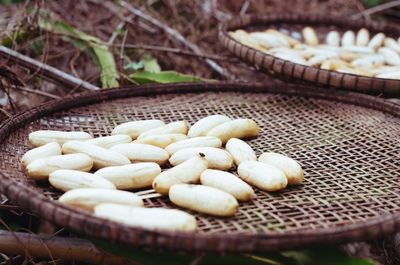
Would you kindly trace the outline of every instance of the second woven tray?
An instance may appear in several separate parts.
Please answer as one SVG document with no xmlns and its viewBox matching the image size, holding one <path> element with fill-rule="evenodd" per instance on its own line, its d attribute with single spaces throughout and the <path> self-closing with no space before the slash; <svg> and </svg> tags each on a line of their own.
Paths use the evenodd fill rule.
<svg viewBox="0 0 400 265">
<path fill-rule="evenodd" d="M 392 25 L 388 25 L 370 21 L 354 20 L 344 17 L 333 17 L 324 14 L 318 15 L 290 14 L 269 14 L 265 15 L 245 16 L 233 20 L 226 24 L 220 27 L 219 36 L 219 40 L 222 46 L 247 63 L 258 68 L 263 72 L 289 82 L 296 82 L 312 84 L 328 88 L 337 88 L 373 94 L 382 94 L 386 96 L 400 96 L 400 80 L 371 77 L 357 75 L 326 70 L 294 63 L 262 52 L 249 47 L 235 40 L 229 36 L 228 32 L 238 29 L 253 30 L 264 30 L 270 28 L 278 29 L 282 28 L 286 30 L 301 32 L 302 27 L 309 26 L 313 27 L 316 31 L 320 40 L 324 39 L 327 33 L 331 30 L 336 30 L 342 33 L 347 30 L 352 30 L 357 31 L 363 27 L 368 29 L 372 35 L 378 32 L 384 32 L 387 36 L 391 36 L 396 38 L 400 37 L 400 27 Z"/>
</svg>

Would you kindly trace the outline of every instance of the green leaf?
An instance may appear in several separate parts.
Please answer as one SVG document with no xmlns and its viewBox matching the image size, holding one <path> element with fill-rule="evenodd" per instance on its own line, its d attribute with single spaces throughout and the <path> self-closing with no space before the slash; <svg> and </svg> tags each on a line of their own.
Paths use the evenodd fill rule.
<svg viewBox="0 0 400 265">
<path fill-rule="evenodd" d="M 129 63 L 124 66 L 124 69 L 132 69 L 136 71 L 137 70 L 143 69 L 144 68 L 144 64 L 142 60 L 138 62 L 135 62 Z"/>
<path fill-rule="evenodd" d="M 37 56 L 42 53 L 42 52 L 44 45 L 43 41 L 41 37 L 38 38 L 32 41 L 30 48 L 33 55 L 33 56 Z"/>
<path fill-rule="evenodd" d="M 283 256 L 290 258 L 296 261 L 298 265 L 318 265 L 322 264 L 327 265 L 377 265 L 373 261 L 352 257 L 350 257 L 345 253 L 337 248 L 331 247 L 317 247 L 312 249 L 295 251 L 288 251 L 282 252 Z"/>
<path fill-rule="evenodd" d="M 145 71 L 140 71 L 132 74 L 128 77 L 131 79 L 135 82 L 140 84 L 157 83 L 168 83 L 191 82 L 199 82 L 204 80 L 200 78 L 195 76 L 178 73 L 174 71 L 163 71 L 158 73 L 154 73 Z"/>
<path fill-rule="evenodd" d="M 97 57 L 102 71 L 101 80 L 103 88 L 107 88 L 116 87 L 119 85 L 117 80 L 118 74 L 116 67 L 116 66 L 113 55 L 109 51 L 107 47 L 107 46 L 102 45 L 97 47 L 93 47 L 93 49 Z"/>
<path fill-rule="evenodd" d="M 4 5 L 17 4 L 24 2 L 24 0 L 0 0 L 0 5 Z"/>
<path fill-rule="evenodd" d="M 151 265 L 155 264 L 164 265 L 172 265 L 191 264 L 193 260 L 198 258 L 202 260 L 197 264 L 202 265 L 244 265 L 242 264 L 251 265 L 290 265 L 281 261 L 286 259 L 281 256 L 273 254 L 269 258 L 259 259 L 255 259 L 251 256 L 239 255 L 212 255 L 198 256 L 186 254 L 157 251 L 149 251 L 138 249 L 130 248 L 126 246 L 118 245 L 110 243 L 108 241 L 90 237 L 88 239 L 100 249 L 118 256 L 123 256 L 133 261 L 142 265 Z"/>
<path fill-rule="evenodd" d="M 192 257 L 188 255 L 168 253 L 164 252 L 151 252 L 143 250 L 130 248 L 126 246 L 118 245 L 110 243 L 108 241 L 90 237 L 86 239 L 88 239 L 100 249 L 112 254 L 125 257 L 133 261 L 142 265 L 164 264 L 168 265 L 172 265 L 189 264 L 192 259 Z"/>
<path fill-rule="evenodd" d="M 253 255 L 249 254 L 245 255 L 205 255 L 201 257 L 187 254 L 176 253 L 157 251 L 149 251 L 131 248 L 127 246 L 113 244 L 108 241 L 91 237 L 86 237 L 98 248 L 115 255 L 123 256 L 136 262 L 142 265 L 153 265 L 151 264 L 167 265 L 190 264 L 197 258 L 201 259 L 198 265 L 240 265 L 244 264 L 249 265 L 378 265 L 371 261 L 347 256 L 344 252 L 334 247 L 321 247 L 313 249 L 266 253 Z"/>
<path fill-rule="evenodd" d="M 109 50 L 106 44 L 98 38 L 78 30 L 73 27 L 62 21 L 56 21 L 54 22 L 44 16 L 43 15 L 39 21 L 39 25 L 42 29 L 64 35 L 64 40 L 71 42 L 72 44 L 88 54 L 100 69 L 101 71 L 101 77 L 102 87 L 105 88 L 118 87 L 118 80 L 117 82 L 118 74 L 117 69 L 114 58 L 112 54 Z"/>
<path fill-rule="evenodd" d="M 129 63 L 124 66 L 124 69 L 132 69 L 136 71 L 139 70 L 143 69 L 144 71 L 153 73 L 157 73 L 161 72 L 161 68 L 158 63 L 156 59 L 150 56 L 147 56 L 141 60 L 137 62 L 133 62 Z"/>
<path fill-rule="evenodd" d="M 157 73 L 161 72 L 161 69 L 156 59 L 151 57 L 147 57 L 142 60 L 144 65 L 144 71 L 145 71 L 153 73 Z"/>
<path fill-rule="evenodd" d="M 29 39 L 30 35 L 28 32 L 24 31 L 16 31 L 12 33 L 11 36 L 6 36 L 2 39 L 1 44 L 6 47 L 11 48 L 14 42 L 18 44 L 20 43 L 24 43 Z"/>
<path fill-rule="evenodd" d="M 225 255 L 221 256 L 215 255 L 206 255 L 199 264 L 204 265 L 244 265 L 242 264 L 251 265 L 288 265 L 280 262 L 280 261 L 270 258 L 259 259 L 255 259 L 251 257 L 242 255 Z"/>
<path fill-rule="evenodd" d="M 361 0 L 361 1 L 365 6 L 370 8 L 371 7 L 376 6 L 382 3 L 384 1 L 380 0 Z"/>
</svg>

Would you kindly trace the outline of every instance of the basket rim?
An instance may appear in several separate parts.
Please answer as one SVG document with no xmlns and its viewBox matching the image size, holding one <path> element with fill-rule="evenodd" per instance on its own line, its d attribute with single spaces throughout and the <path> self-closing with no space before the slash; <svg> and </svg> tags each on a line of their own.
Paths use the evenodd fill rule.
<svg viewBox="0 0 400 265">
<path fill-rule="evenodd" d="M 268 13 L 267 14 L 247 15 L 235 18 L 219 25 L 218 37 L 220 45 L 231 52 L 237 57 L 246 63 L 252 66 L 256 65 L 260 70 L 265 70 L 267 74 L 283 79 L 290 82 L 306 82 L 307 84 L 344 89 L 359 92 L 374 94 L 381 94 L 389 96 L 400 96 L 400 80 L 365 76 L 322 69 L 316 67 L 299 64 L 267 54 L 245 45 L 233 39 L 227 31 L 260 24 L 267 25 L 273 25 L 274 23 L 305 24 L 326 25 L 330 25 L 350 29 L 359 29 L 364 27 L 371 31 L 376 31 L 383 32 L 390 35 L 396 34 L 400 37 L 400 26 L 382 22 L 351 19 L 352 18 L 341 16 L 331 16 L 317 13 L 311 14 L 287 13 L 280 13 L 276 14 Z"/>
<path fill-rule="evenodd" d="M 0 172 L 0 192 L 13 201 L 20 204 L 22 208 L 58 225 L 89 235 L 136 247 L 142 247 L 173 250 L 181 250 L 191 252 L 258 252 L 275 250 L 299 248 L 315 244 L 329 244 L 360 240 L 388 234 L 393 232 L 400 228 L 400 212 L 386 215 L 363 222 L 352 224 L 345 227 L 335 227 L 303 231 L 258 233 L 254 232 L 203 234 L 150 230 L 133 227 L 102 219 L 50 200 L 42 194 L 38 194 L 28 187 L 12 179 L 5 172 Z M 0 143 L 4 142 L 9 135 L 20 127 L 38 118 L 63 110 L 113 99 L 128 97 L 149 96 L 166 93 L 226 92 L 282 94 L 292 96 L 299 96 L 323 99 L 361 106 L 374 109 L 400 117 L 400 105 L 383 99 L 367 95 L 345 91 L 329 90 L 318 88 L 308 88 L 271 82 L 262 84 L 244 84 L 225 82 L 219 83 L 188 83 L 161 85 L 129 86 L 118 89 L 114 89 L 92 92 L 87 92 L 52 101 L 13 116 L 0 126 Z"/>
</svg>

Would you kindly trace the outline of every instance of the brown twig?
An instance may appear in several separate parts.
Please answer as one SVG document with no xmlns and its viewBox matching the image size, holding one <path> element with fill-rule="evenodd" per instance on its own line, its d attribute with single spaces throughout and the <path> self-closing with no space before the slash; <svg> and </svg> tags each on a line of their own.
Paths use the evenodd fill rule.
<svg viewBox="0 0 400 265">
<path fill-rule="evenodd" d="M 118 4 L 121 7 L 129 11 L 133 15 L 146 22 L 161 30 L 167 34 L 167 35 L 183 45 L 198 55 L 202 55 L 202 52 L 198 46 L 188 41 L 181 33 L 142 11 L 134 7 L 125 1 L 121 0 Z M 205 62 L 217 73 L 226 79 L 234 80 L 234 76 L 221 66 L 213 60 L 208 58 L 204 58 Z M 90 0 L 91 2 L 102 5 L 113 13 L 118 14 L 120 13 L 120 9 L 113 2 L 109 1 Z"/>
<path fill-rule="evenodd" d="M 4 261 L 0 263 L 0 265 L 6 265 L 21 264 L 26 264 L 26 262 L 24 263 L 24 257 L 22 255 L 18 255 L 10 257 L 7 256 L 3 254 L 0 255 L 4 258 Z"/>
<path fill-rule="evenodd" d="M 248 0 L 246 0 L 243 4 L 240 10 L 239 14 L 240 16 L 244 16 L 246 13 L 250 5 L 250 1 Z"/>
<path fill-rule="evenodd" d="M 49 53 L 49 32 L 45 31 L 44 36 L 45 43 L 43 46 L 43 50 L 41 56 L 42 60 L 36 62 L 46 65 Z M 27 73 L 26 80 L 26 81 L 31 82 L 30 80 L 34 78 L 37 75 L 41 75 L 41 68 L 37 67 L 36 68 L 30 69 L 30 73 Z M 12 51 L 14 50 L 9 49 Z"/>
<path fill-rule="evenodd" d="M 20 211 L 21 209 L 21 207 L 16 205 L 0 204 L 0 210 L 5 210 L 12 211 L 10 210 L 16 211 Z"/>
<path fill-rule="evenodd" d="M 124 74 L 124 59 L 125 51 L 126 39 L 128 34 L 128 30 L 127 28 L 124 32 L 124 33 L 121 45 L 120 46 L 119 63 L 119 72 Z M 120 82 L 121 84 L 121 86 L 123 86 L 124 78 L 121 78 Z"/>
<path fill-rule="evenodd" d="M 0 88 L 5 94 L 7 98 L 9 104 L 11 108 L 12 113 L 15 114 L 16 108 L 15 103 L 14 105 L 13 98 L 11 96 L 8 88 L 6 82 L 3 82 L 3 80 L 0 80 Z M 11 80 L 10 80 L 11 82 L 13 81 Z"/>
<path fill-rule="evenodd" d="M 0 112 L 2 113 L 8 118 L 12 117 L 12 114 L 7 111 L 2 107 L 0 107 Z"/>
<path fill-rule="evenodd" d="M 0 45 L 0 56 L 7 60 L 10 60 L 27 68 L 34 71 L 38 70 L 38 74 L 51 80 L 52 81 L 56 81 L 66 86 L 71 87 L 79 87 L 83 88 L 87 90 L 99 90 L 100 88 L 87 82 L 73 76 L 57 69 L 48 65 L 33 59 L 8 48 Z"/>
<path fill-rule="evenodd" d="M 26 247 L 23 241 L 21 241 L 17 235 L 17 232 L 12 231 L 12 230 L 0 217 L 0 224 L 5 227 L 8 231 L 6 231 L 0 230 L 0 234 L 1 236 L 2 232 L 7 233 L 7 234 L 15 243 L 19 245 L 19 251 L 21 251 L 15 254 L 20 254 L 25 256 L 26 257 L 31 261 L 32 261 L 32 256 Z M 0 242 L 0 249 L 2 249 L 2 253 L 6 254 L 10 254 L 5 251 L 4 252 Z M 4 237 L 0 236 L 0 240 Z"/>
<path fill-rule="evenodd" d="M 160 46 L 151 45 L 139 44 L 126 44 L 124 45 L 125 49 L 139 49 L 156 51 L 173 53 L 182 55 L 191 56 L 197 57 L 205 59 L 210 59 L 220 61 L 233 61 L 237 62 L 237 59 L 208 54 L 199 54 L 192 52 L 183 50 L 176 48 Z M 121 45 L 119 44 L 113 44 L 109 46 L 117 47 L 121 47 Z"/>
<path fill-rule="evenodd" d="M 69 64 L 70 66 L 70 68 L 72 72 L 75 77 L 80 78 L 80 77 L 76 70 L 74 66 L 76 60 L 79 58 L 80 54 L 80 50 L 81 49 L 77 48 L 75 53 L 70 60 Z"/>
<path fill-rule="evenodd" d="M 209 0 L 205 1 L 197 1 L 196 3 L 202 7 L 204 13 L 205 13 L 210 16 L 211 16 L 220 22 L 225 22 L 231 19 L 232 19 L 232 15 L 228 13 L 222 11 L 218 9 L 218 5 L 216 0 Z M 206 6 L 207 6 L 207 8 L 203 8 Z"/>
<path fill-rule="evenodd" d="M 113 32 L 107 43 L 108 46 L 111 46 L 114 42 L 119 33 L 119 31 L 123 29 L 125 27 L 126 23 L 126 21 L 128 21 L 132 20 L 134 16 L 133 15 L 129 15 L 129 16 L 123 19 L 117 26 Z"/>
<path fill-rule="evenodd" d="M 376 13 L 398 6 L 400 6 L 400 0 L 395 0 L 397 1 L 393 1 L 378 5 L 368 9 L 362 11 L 362 12 L 352 15 L 352 19 L 359 19 L 362 17 L 368 17 L 373 14 Z"/>
<path fill-rule="evenodd" d="M 146 31 L 151 34 L 153 34 L 157 33 L 157 30 L 156 30 L 145 23 L 144 23 L 141 21 L 134 21 L 137 23 L 133 23 L 132 20 L 134 17 L 133 15 L 125 16 L 123 12 L 113 12 L 113 10 L 111 10 L 121 21 L 121 23 L 117 25 L 116 29 L 124 27 L 126 22 L 127 23 L 130 24 L 135 24 L 133 25 L 138 26 L 142 29 Z M 112 39 L 113 35 L 117 35 L 118 33 L 115 31 L 114 31 L 108 42 L 114 41 L 116 39 Z M 101 1 L 95 0 L 90 0 L 91 2 L 99 5 L 102 4 Z M 116 38 L 116 37 L 117 36 L 113 37 Z"/>
<path fill-rule="evenodd" d="M 48 93 L 44 91 L 32 89 L 25 87 L 16 86 L 16 88 L 22 91 L 24 91 L 30 93 L 36 94 L 42 96 L 54 99 L 58 99 L 61 97 L 50 93 Z"/>
<path fill-rule="evenodd" d="M 197 265 L 201 264 L 204 259 L 205 255 L 206 254 L 200 254 L 196 256 L 195 257 L 192 261 L 191 261 L 189 265 Z"/>
<path fill-rule="evenodd" d="M 243 255 L 251 259 L 262 262 L 263 263 L 273 265 L 285 265 L 281 263 L 267 258 L 265 257 L 248 254 Z"/>
<path fill-rule="evenodd" d="M 93 264 L 111 264 L 132 265 L 137 264 L 122 257 L 116 256 L 103 252 L 98 249 L 90 242 L 83 239 L 48 236 L 17 232 L 0 231 L 0 248 L 2 253 L 9 255 L 26 255 L 27 251 L 31 256 L 44 257 L 49 257 L 49 251 L 54 259 L 61 259 L 67 261 L 76 261 L 85 262 Z"/>
</svg>

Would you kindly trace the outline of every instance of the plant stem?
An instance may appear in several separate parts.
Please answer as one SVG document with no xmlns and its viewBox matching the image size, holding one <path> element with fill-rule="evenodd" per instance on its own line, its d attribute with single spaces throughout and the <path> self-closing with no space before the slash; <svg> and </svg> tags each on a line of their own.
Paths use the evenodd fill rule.
<svg viewBox="0 0 400 265">
<path fill-rule="evenodd" d="M 10 255 L 25 255 L 28 253 L 32 256 L 66 260 L 67 261 L 74 261 L 85 262 L 93 264 L 109 264 L 132 265 L 137 264 L 125 258 L 116 256 L 103 252 L 96 248 L 93 244 L 86 240 L 77 238 L 69 238 L 53 236 L 40 235 L 18 232 L 11 232 L 0 230 L 0 251 L 5 254 Z"/>
<path fill-rule="evenodd" d="M 52 81 L 56 81 L 71 88 L 80 87 L 87 90 L 99 90 L 100 88 L 94 85 L 73 76 L 53 67 L 33 59 L 18 52 L 3 46 L 0 46 L 0 57 L 6 60 L 10 60 L 22 66 L 34 71 L 38 71 L 39 74 L 45 77 L 50 79 Z"/>
</svg>

